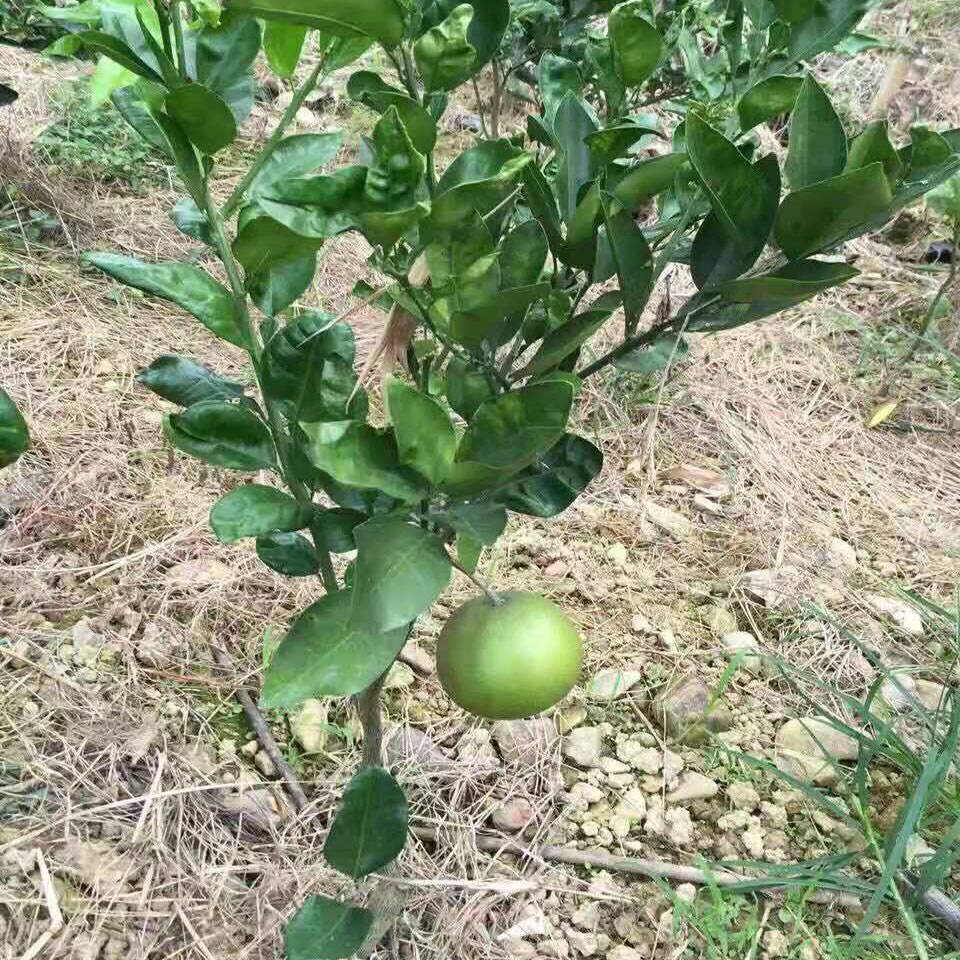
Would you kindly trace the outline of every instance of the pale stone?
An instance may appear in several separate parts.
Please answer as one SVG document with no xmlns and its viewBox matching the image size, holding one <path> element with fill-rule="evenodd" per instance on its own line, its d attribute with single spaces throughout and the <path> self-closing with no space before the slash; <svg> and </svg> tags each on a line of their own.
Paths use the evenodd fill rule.
<svg viewBox="0 0 960 960">
<path fill-rule="evenodd" d="M 328 742 L 330 734 L 330 727 L 328 719 L 328 702 L 317 699 L 306 699 L 290 719 L 290 727 L 292 736 L 300 743 L 306 753 L 315 754 L 324 751 Z"/>
<path fill-rule="evenodd" d="M 571 732 L 563 741 L 562 750 L 564 757 L 581 767 L 587 768 L 594 767 L 600 758 L 603 740 L 603 734 L 599 727 L 579 727 Z"/>
<path fill-rule="evenodd" d="M 587 693 L 593 700 L 614 700 L 624 696 L 634 687 L 643 680 L 643 674 L 637 671 L 607 669 L 599 672 L 591 678 L 587 687 Z"/>
<path fill-rule="evenodd" d="M 271 778 L 276 776 L 277 771 L 273 761 L 265 750 L 260 750 L 254 757 L 254 764 L 264 777 Z"/>
<path fill-rule="evenodd" d="M 693 824 L 688 810 L 683 807 L 674 807 L 666 810 L 664 818 L 667 829 L 667 836 L 670 841 L 679 846 L 683 846 L 691 844 L 693 840 Z"/>
<path fill-rule="evenodd" d="M 416 642 L 410 641 L 402 648 L 401 655 L 414 670 L 424 674 L 434 674 L 436 669 L 435 659 L 431 654 Z"/>
<path fill-rule="evenodd" d="M 689 903 L 693 903 L 696 898 L 697 892 L 696 887 L 690 883 L 681 883 L 675 889 L 675 895 L 679 901 Z"/>
<path fill-rule="evenodd" d="M 556 715 L 556 725 L 561 735 L 566 734 L 582 724 L 587 718 L 587 709 L 581 705 L 573 705 L 560 710 Z"/>
<path fill-rule="evenodd" d="M 505 762 L 528 768 L 536 766 L 546 756 L 550 753 L 558 738 L 557 726 L 548 718 L 539 718 L 504 721 L 497 721 L 491 729 L 491 737 Z"/>
<path fill-rule="evenodd" d="M 917 698 L 926 709 L 933 711 L 937 710 L 941 702 L 946 690 L 945 686 L 939 682 L 922 679 L 916 679 L 915 684 Z"/>
<path fill-rule="evenodd" d="M 653 747 L 646 747 L 636 740 L 630 739 L 618 743 L 616 749 L 617 757 L 632 768 L 648 774 L 656 774 L 661 770 L 663 763 L 663 752 Z"/>
<path fill-rule="evenodd" d="M 744 654 L 741 662 L 746 670 L 755 675 L 760 675 L 763 668 L 762 658 L 759 654 L 759 644 L 753 634 L 743 631 L 732 631 L 720 637 L 725 656 L 731 659 L 739 655 Z"/>
<path fill-rule="evenodd" d="M 707 731 L 718 732 L 729 730 L 734 722 L 729 710 L 718 698 L 714 698 L 706 684 L 698 678 L 689 676 L 657 695 L 652 704 L 653 712 L 658 722 L 662 723 L 671 737 L 692 746 L 698 745 L 704 741 Z"/>
<path fill-rule="evenodd" d="M 415 680 L 415 676 L 411 667 L 405 663 L 397 660 L 390 667 L 383 685 L 385 690 L 408 688 L 414 684 Z"/>
<path fill-rule="evenodd" d="M 760 797 L 757 791 L 751 784 L 744 782 L 736 782 L 729 785 L 727 789 L 727 794 L 728 798 L 735 809 L 751 812 L 757 808 L 760 802 Z"/>
<path fill-rule="evenodd" d="M 839 778 L 833 762 L 845 760 L 854 760 L 858 755 L 858 745 L 856 740 L 822 720 L 808 718 L 790 720 L 779 729 L 776 738 L 776 761 L 778 766 L 786 772 L 798 778 L 824 785 L 834 783 Z"/>
<path fill-rule="evenodd" d="M 881 616 L 908 636 L 917 637 L 922 637 L 925 631 L 923 621 L 919 613 L 910 605 L 904 601 L 894 598 L 874 594 L 866 596 L 866 601 L 877 614 Z"/>
<path fill-rule="evenodd" d="M 644 502 L 645 517 L 661 530 L 678 539 L 684 539 L 692 533 L 693 527 L 691 521 L 682 514 L 657 504 L 649 499 Z"/>
<path fill-rule="evenodd" d="M 732 612 L 723 607 L 713 604 L 709 604 L 701 609 L 700 614 L 701 621 L 718 637 L 734 632 L 737 628 L 736 618 Z"/>
<path fill-rule="evenodd" d="M 847 542 L 837 537 L 830 538 L 827 549 L 830 559 L 834 566 L 848 571 L 852 571 L 856 569 L 858 564 L 856 550 Z"/>
<path fill-rule="evenodd" d="M 624 545 L 618 543 L 611 546 L 607 552 L 607 558 L 618 567 L 625 567 L 628 563 L 628 551 Z"/>
<path fill-rule="evenodd" d="M 801 571 L 793 566 L 785 565 L 775 569 L 761 569 L 744 573 L 739 579 L 739 584 L 753 597 L 772 609 L 780 608 L 789 604 L 797 598 L 802 577 Z"/>
<path fill-rule="evenodd" d="M 513 798 L 493 810 L 491 817 L 493 824 L 499 829 L 509 832 L 518 832 L 526 828 L 534 818 L 535 812 L 530 802 L 522 798 Z"/>
<path fill-rule="evenodd" d="M 631 820 L 641 820 L 647 815 L 647 804 L 646 797 L 642 791 L 636 788 L 627 790 L 615 808 L 616 815 Z"/>
<path fill-rule="evenodd" d="M 587 805 L 598 803 L 606 799 L 606 794 L 598 787 L 585 781 L 580 781 L 573 786 L 570 791 L 571 796 Z"/>
<path fill-rule="evenodd" d="M 695 771 L 688 771 L 680 777 L 677 787 L 668 794 L 667 798 L 672 802 L 680 803 L 713 798 L 719 791 L 719 785 L 715 780 Z"/>
</svg>

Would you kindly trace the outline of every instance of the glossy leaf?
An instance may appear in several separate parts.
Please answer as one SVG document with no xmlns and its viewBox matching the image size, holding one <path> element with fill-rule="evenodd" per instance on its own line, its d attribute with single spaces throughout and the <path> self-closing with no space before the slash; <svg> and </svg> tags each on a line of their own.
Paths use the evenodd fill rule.
<svg viewBox="0 0 960 960">
<path fill-rule="evenodd" d="M 306 452 L 314 467 L 332 476 L 339 484 L 379 490 L 403 502 L 412 502 L 425 498 L 429 492 L 429 485 L 419 474 L 401 463 L 393 431 L 379 431 L 365 423 L 353 421 L 302 423 L 309 442 Z"/>
<path fill-rule="evenodd" d="M 630 213 L 625 208 L 614 213 L 609 196 L 602 199 L 607 238 L 616 267 L 625 312 L 628 319 L 628 326 L 636 323 L 651 294 L 653 265 L 651 251 L 640 227 L 634 221 Z"/>
<path fill-rule="evenodd" d="M 467 40 L 476 52 L 473 67 L 475 71 L 492 58 L 497 51 L 508 26 L 510 18 L 510 5 L 508 0 L 467 0 L 474 11 L 467 34 Z M 423 0 L 423 25 L 428 28 L 435 26 L 448 17 L 459 4 L 459 0 Z"/>
<path fill-rule="evenodd" d="M 176 262 L 149 264 L 132 257 L 110 253 L 93 252 L 84 255 L 84 260 L 120 282 L 177 304 L 201 321 L 211 332 L 233 344 L 246 348 L 247 341 L 241 325 L 241 315 L 238 305 L 227 289 L 201 269 L 190 264 Z"/>
<path fill-rule="evenodd" d="M 502 504 L 480 501 L 470 503 L 452 504 L 445 511 L 445 519 L 459 535 L 465 535 L 482 544 L 493 545 L 505 529 L 507 518 L 506 512 Z"/>
<path fill-rule="evenodd" d="M 370 766 L 361 769 L 353 776 L 344 791 L 340 805 L 324 846 L 324 856 L 328 863 L 342 873 L 355 879 L 359 879 L 381 868 L 396 858 L 405 845 L 408 827 L 408 809 L 404 793 L 392 775 L 382 767 Z"/>
<path fill-rule="evenodd" d="M 628 122 L 598 130 L 588 135 L 585 140 L 589 148 L 600 161 L 609 162 L 627 155 L 632 147 L 645 136 L 651 135 L 663 138 L 664 134 L 661 125 L 652 122 L 639 123 L 627 118 Z"/>
<path fill-rule="evenodd" d="M 944 164 L 955 151 L 946 138 L 924 126 L 913 126 L 911 130 L 911 143 L 903 152 L 904 158 L 908 161 L 909 167 L 906 179 L 910 181 L 923 178 L 932 170 Z"/>
<path fill-rule="evenodd" d="M 161 355 L 146 368 L 138 372 L 136 380 L 164 399 L 184 407 L 208 400 L 236 400 L 243 396 L 245 388 L 242 384 L 222 378 L 207 367 L 187 358 L 176 355 Z"/>
<path fill-rule="evenodd" d="M 303 535 L 293 532 L 270 532 L 256 537 L 256 551 L 259 558 L 274 571 L 288 577 L 302 577 L 318 575 L 320 567 L 318 555 L 312 544 Z"/>
<path fill-rule="evenodd" d="M 199 84 L 179 86 L 168 94 L 165 101 L 166 109 L 194 145 L 205 154 L 212 155 L 233 142 L 237 133 L 236 121 L 230 109 L 216 93 Z"/>
<path fill-rule="evenodd" d="M 342 142 L 342 134 L 338 131 L 326 133 L 293 135 L 282 139 L 253 180 L 248 192 L 251 197 L 255 197 L 266 192 L 277 182 L 304 176 L 325 165 L 336 157 Z"/>
<path fill-rule="evenodd" d="M 173 160 L 178 174 L 187 190 L 197 205 L 204 203 L 205 180 L 196 151 L 185 134 L 173 118 L 166 114 L 152 109 L 151 116 L 161 133 L 166 145 L 165 150 Z"/>
<path fill-rule="evenodd" d="M 608 18 L 608 35 L 613 54 L 614 66 L 619 77 L 627 87 L 639 86 L 652 74 L 659 61 L 662 48 L 662 40 L 658 32 L 643 16 L 647 5 L 640 0 L 629 0 L 614 7 Z"/>
<path fill-rule="evenodd" d="M 272 71 L 279 76 L 286 78 L 293 77 L 299 61 L 308 30 L 307 26 L 270 19 L 265 25 L 263 36 L 263 50 Z"/>
<path fill-rule="evenodd" d="M 358 548 L 353 593 L 353 609 L 351 623 L 359 628 L 379 633 L 404 628 L 432 604 L 449 583 L 452 568 L 442 541 L 437 537 L 398 517 L 373 518 L 357 527 L 354 533 Z"/>
<path fill-rule="evenodd" d="M 393 425 L 400 461 L 424 476 L 434 484 L 441 482 L 453 461 L 456 450 L 457 437 L 448 415 L 437 401 L 395 378 L 390 378 L 386 385 L 385 397 L 388 415 Z"/>
<path fill-rule="evenodd" d="M 458 533 L 456 539 L 456 550 L 458 563 L 466 572 L 471 574 L 475 572 L 484 546 L 481 542 L 465 534 Z"/>
<path fill-rule="evenodd" d="M 122 117 L 143 140 L 161 152 L 169 154 L 169 146 L 166 137 L 145 103 L 137 85 L 136 84 L 111 91 L 110 98 Z"/>
<path fill-rule="evenodd" d="M 577 99 L 583 91 L 583 81 L 579 70 L 575 64 L 570 60 L 548 51 L 542 55 L 538 68 L 538 90 L 544 106 L 543 119 L 548 130 L 552 132 L 555 116 L 560 104 L 569 93 Z"/>
<path fill-rule="evenodd" d="M 196 37 L 196 79 L 218 95 L 230 109 L 238 124 L 248 117 L 252 109 L 254 94 L 253 64 L 260 49 L 261 31 L 259 22 L 238 12 L 233 4 L 217 27 L 205 26 Z"/>
<path fill-rule="evenodd" d="M 164 420 L 164 433 L 175 447 L 212 465 L 251 472 L 275 466 L 275 453 L 272 439 L 266 424 L 247 408 L 230 403 L 210 400 L 194 404 L 181 413 L 168 415 Z"/>
<path fill-rule="evenodd" d="M 890 141 L 887 130 L 887 121 L 877 120 L 868 124 L 864 129 L 850 144 L 846 167 L 846 171 L 855 170 L 876 162 L 882 163 L 891 187 L 894 188 L 899 179 L 903 169 L 903 164 L 896 150 Z"/>
<path fill-rule="evenodd" d="M 742 155 L 736 147 L 695 113 L 689 113 L 686 122 L 686 143 L 691 162 L 711 200 L 711 207 L 744 269 L 755 262 L 766 244 L 775 218 L 779 196 L 778 181 L 774 182 Z"/>
<path fill-rule="evenodd" d="M 747 279 L 730 281 L 718 287 L 718 292 L 728 301 L 747 303 L 759 301 L 784 300 L 796 303 L 831 287 L 844 283 L 858 275 L 859 271 L 843 263 L 813 260 L 798 260 L 766 275 Z"/>
<path fill-rule="evenodd" d="M 286 960 L 339 960 L 353 955 L 363 945 L 374 919 L 370 911 L 321 896 L 312 896 L 307 899 L 287 925 L 285 930 Z"/>
<path fill-rule="evenodd" d="M 644 161 L 632 169 L 615 184 L 611 191 L 612 195 L 627 209 L 637 211 L 658 194 L 672 187 L 677 173 L 688 159 L 685 153 L 672 153 Z"/>
<path fill-rule="evenodd" d="M 602 469 L 603 459 L 601 451 L 589 441 L 571 434 L 566 434 L 541 457 L 537 464 L 518 476 L 498 498 L 510 509 L 516 512 L 544 518 L 553 517 L 567 509 Z"/>
<path fill-rule="evenodd" d="M 788 51 L 794 62 L 812 59 L 816 55 L 830 49 L 850 33 L 867 11 L 870 5 L 869 0 L 832 0 L 828 3 L 817 3 L 810 0 L 788 0 L 803 3 L 807 9 L 808 15 L 798 17 L 789 34 Z"/>
<path fill-rule="evenodd" d="M 395 107 L 415 147 L 420 153 L 427 154 L 433 150 L 437 140 L 437 128 L 435 120 L 422 106 L 402 91 L 387 84 L 375 72 L 363 70 L 353 73 L 348 82 L 347 88 L 349 96 L 381 114 L 387 111 L 391 106 Z"/>
<path fill-rule="evenodd" d="M 276 332 L 269 340 L 264 350 L 261 372 L 264 388 L 270 397 L 282 401 L 289 406 L 291 419 L 307 422 L 345 420 L 366 415 L 366 397 L 362 390 L 355 393 L 356 377 L 353 367 L 355 349 L 352 328 L 344 322 L 334 323 L 335 316 L 318 311 L 305 311 L 298 318 Z"/>
<path fill-rule="evenodd" d="M 191 198 L 187 197 L 180 200 L 170 212 L 170 219 L 180 232 L 193 239 L 212 247 L 214 242 L 210 227 L 205 215 Z"/>
<path fill-rule="evenodd" d="M 162 84 L 163 80 L 159 73 L 138 57 L 130 47 L 121 40 L 103 31 L 87 30 L 74 34 L 74 42 L 108 58 L 133 73 L 157 84 Z"/>
<path fill-rule="evenodd" d="M 536 283 L 540 279 L 548 254 L 548 243 L 542 227 L 536 219 L 530 219 L 520 224 L 504 236 L 500 244 L 500 262 L 502 283 L 505 288 L 520 287 Z"/>
<path fill-rule="evenodd" d="M 577 349 L 602 327 L 611 314 L 611 310 L 598 310 L 588 309 L 547 334 L 537 352 L 527 365 L 517 376 L 522 377 L 534 376 L 553 368 Z"/>
<path fill-rule="evenodd" d="M 397 0 L 350 0 L 349 4 L 340 0 L 231 0 L 232 9 L 266 20 L 279 20 L 303 25 L 339 37 L 349 39 L 360 36 L 372 37 L 388 48 L 393 48 L 401 41 L 404 29 L 403 7 Z"/>
<path fill-rule="evenodd" d="M 452 357 L 448 364 L 446 374 L 446 395 L 451 408 L 465 420 L 469 420 L 481 404 L 493 395 L 493 389 L 487 376 L 480 367 L 473 365 L 458 357 Z"/>
<path fill-rule="evenodd" d="M 825 92 L 810 73 L 804 79 L 790 119 L 788 152 L 785 164 L 785 171 L 792 190 L 796 190 L 829 179 L 843 172 L 847 159 L 847 141 L 843 125 Z"/>
<path fill-rule="evenodd" d="M 6 467 L 18 460 L 28 448 L 30 439 L 29 432 L 26 422 L 17 406 L 6 392 L 0 387 L 0 468 Z"/>
<path fill-rule="evenodd" d="M 539 453 L 549 448 L 563 434 L 573 401 L 573 389 L 566 383 L 554 381 L 534 384 L 493 397 L 478 408 L 460 442 L 457 453 L 457 461 L 470 461 L 492 467 L 520 467 L 531 461 Z"/>
<path fill-rule="evenodd" d="M 875 215 L 889 207 L 892 196 L 882 163 L 877 162 L 791 193 L 782 202 L 775 222 L 775 237 L 779 246 L 790 259 L 799 259 L 827 248 L 841 239 L 852 229 L 868 221 Z"/>
<path fill-rule="evenodd" d="M 567 93 L 557 110 L 554 125 L 561 158 L 557 173 L 557 194 L 562 218 L 568 223 L 572 220 L 577 207 L 580 189 L 594 176 L 594 159 L 584 138 L 596 129 L 596 124 L 582 103 L 572 94 Z"/>
<path fill-rule="evenodd" d="M 737 107 L 741 130 L 745 133 L 760 124 L 792 111 L 804 80 L 796 76 L 774 75 L 757 82 L 741 99 Z"/>
<path fill-rule="evenodd" d="M 310 516 L 310 509 L 297 502 L 294 498 L 275 487 L 253 484 L 248 484 L 236 488 L 219 499 L 210 511 L 210 525 L 218 539 L 225 543 L 233 543 L 246 537 L 255 537 L 275 531 L 295 531 L 305 526 Z"/>
<path fill-rule="evenodd" d="M 351 620 L 354 599 L 351 590 L 345 589 L 324 596 L 303 611 L 282 640 L 266 668 L 259 703 L 263 709 L 291 709 L 309 698 L 352 695 L 364 689 L 387 669 L 401 649 L 406 639 L 406 624 L 386 631 L 369 631 L 358 628 Z"/>
<path fill-rule="evenodd" d="M 317 507 L 310 528 L 316 541 L 325 549 L 332 553 L 347 553 L 357 549 L 353 532 L 356 527 L 368 518 L 366 514 L 354 509 L 340 507 L 327 509 Z"/>
<path fill-rule="evenodd" d="M 417 66 L 427 91 L 450 90 L 458 86 L 472 75 L 477 54 L 475 48 L 468 42 L 467 32 L 474 15 L 474 7 L 468 3 L 462 3 L 454 8 L 443 21 L 427 30 L 414 44 L 413 51 Z"/>
</svg>

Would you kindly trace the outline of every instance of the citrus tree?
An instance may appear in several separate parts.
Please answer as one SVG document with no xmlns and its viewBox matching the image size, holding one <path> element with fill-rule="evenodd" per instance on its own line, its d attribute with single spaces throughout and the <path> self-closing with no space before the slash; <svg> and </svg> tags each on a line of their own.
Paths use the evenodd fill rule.
<svg viewBox="0 0 960 960">
<path fill-rule="evenodd" d="M 601 470 L 602 453 L 570 424 L 583 381 L 609 368 L 649 375 L 686 351 L 685 337 L 730 329 L 780 312 L 857 275 L 838 255 L 845 240 L 870 230 L 960 168 L 960 134 L 915 127 L 907 145 L 891 144 L 884 122 L 849 131 L 803 61 L 847 37 L 864 10 L 858 3 L 768 0 L 652 4 L 483 0 L 249 0 L 86 1 L 56 14 L 74 25 L 51 52 L 97 54 L 100 85 L 133 128 L 175 163 L 186 196 L 170 211 L 174 224 L 219 265 L 216 275 L 193 262 L 150 263 L 111 252 L 89 252 L 86 262 L 125 284 L 177 304 L 248 359 L 251 385 L 226 379 L 194 358 L 164 354 L 139 373 L 139 382 L 178 408 L 163 421 L 166 437 L 177 450 L 254 482 L 239 482 L 211 507 L 211 529 L 224 542 L 252 541 L 263 564 L 289 577 L 319 577 L 320 597 L 296 617 L 265 670 L 260 705 L 289 710 L 310 697 L 356 697 L 364 730 L 363 763 L 345 791 L 324 850 L 330 865 L 357 880 L 388 865 L 405 846 L 407 801 L 381 760 L 379 688 L 415 623 L 447 587 L 455 567 L 473 576 L 482 550 L 497 541 L 511 512 L 547 518 L 565 510 Z M 570 689 L 580 668 L 580 637 L 559 610 L 541 597 L 486 591 L 452 615 L 438 643 L 439 678 L 455 701 L 483 717 L 521 717 L 549 708 Z M 322 247 L 344 232 L 360 232 L 370 244 L 369 275 L 353 292 L 389 312 L 388 335 L 406 361 L 385 384 L 382 412 L 357 377 L 353 331 L 344 317 L 296 305 L 311 284 Z M 231 192 L 220 188 L 220 162 L 254 103 L 253 65 L 261 51 L 276 74 L 292 78 L 305 50 L 311 63 L 282 118 Z M 361 948 L 375 918 L 364 908 L 317 895 L 304 904 L 287 928 L 290 958 L 344 958 Z M 376 115 L 368 134 L 352 144 L 335 132 L 286 135 L 297 111 L 318 81 L 363 58 L 347 81 L 347 94 Z M 492 132 L 444 164 L 436 156 L 439 122 L 458 89 L 480 77 L 501 98 Z M 654 291 L 668 264 L 687 265 L 697 290 L 672 312 Z M 767 123 L 789 135 L 784 161 L 760 150 L 756 130 Z M 507 130 L 500 112 L 512 92 L 530 107 L 524 130 Z M 332 556 L 357 552 L 338 577 Z M 658 116 L 638 111 L 662 100 Z"/>
</svg>

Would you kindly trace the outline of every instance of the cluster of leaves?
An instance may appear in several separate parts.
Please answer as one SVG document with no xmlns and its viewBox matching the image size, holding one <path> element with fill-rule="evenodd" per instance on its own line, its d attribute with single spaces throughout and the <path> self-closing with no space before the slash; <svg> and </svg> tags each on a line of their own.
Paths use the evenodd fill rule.
<svg viewBox="0 0 960 960">
<path fill-rule="evenodd" d="M 266 668 L 261 703 L 287 709 L 312 696 L 373 696 L 417 618 L 447 586 L 454 562 L 468 572 L 504 529 L 509 511 L 550 518 L 568 507 L 602 468 L 602 452 L 567 427 L 583 379 L 609 366 L 646 373 L 665 365 L 689 334 L 729 329 L 784 310 L 856 275 L 853 267 L 817 256 L 874 227 L 960 168 L 960 134 L 914 128 L 910 143 L 895 149 L 882 122 L 850 135 L 814 77 L 780 72 L 850 33 L 861 4 L 754 1 L 711 5 L 619 3 L 592 32 L 567 28 L 608 5 L 436 0 L 232 0 L 226 10 L 207 0 L 185 21 L 180 1 L 84 0 L 78 26 L 54 51 L 90 50 L 102 56 L 112 100 L 129 125 L 175 164 L 188 195 L 171 213 L 176 226 L 223 261 L 226 285 L 191 262 L 151 263 L 111 253 L 90 253 L 88 261 L 116 280 L 180 305 L 218 337 L 248 353 L 258 395 L 189 358 L 165 354 L 140 373 L 141 383 L 181 409 L 165 418 L 165 434 L 177 450 L 239 473 L 271 472 L 287 488 L 256 482 L 237 486 L 212 506 L 210 525 L 224 543 L 252 539 L 262 562 L 285 576 L 320 576 L 326 593 L 298 616 Z M 347 230 L 360 232 L 373 247 L 369 266 L 386 284 L 359 283 L 355 293 L 412 322 L 421 335 L 408 349 L 408 374 L 386 383 L 386 424 L 378 421 L 355 372 L 352 330 L 339 317 L 295 306 L 313 280 L 318 249 Z M 438 172 L 433 161 L 439 122 L 452 90 L 520 47 L 499 79 L 531 62 L 530 89 L 537 106 L 523 137 L 478 141 Z M 372 765 L 352 781 L 328 843 L 328 860 L 354 878 L 383 866 L 402 848 L 406 814 L 399 788 L 386 771 Z M 253 102 L 252 64 L 261 48 L 276 73 L 293 75 L 309 34 L 320 57 L 276 132 L 223 206 L 210 197 L 219 154 L 232 143 Z M 338 133 L 284 136 L 284 124 L 317 79 L 358 59 L 376 40 L 396 69 L 396 85 L 369 70 L 355 69 L 347 93 L 379 116 L 354 163 L 329 171 L 342 143 Z M 373 920 L 367 911 L 314 897 L 287 930 L 290 957 L 341 957 L 359 948 Z M 677 310 L 641 330 L 642 317 L 664 267 L 687 263 L 699 290 Z M 789 150 L 783 174 L 775 156 L 759 156 L 753 128 L 789 116 Z M 680 120 L 669 135 L 656 118 L 635 112 L 650 89 L 677 91 Z M 623 337 L 598 359 L 588 356 L 588 341 L 622 308 Z M 340 583 L 330 555 L 355 552 Z M 704 60 L 701 80 L 689 67 L 695 46 Z M 701 103 L 677 84 L 688 74 Z"/>
<path fill-rule="evenodd" d="M 0 43 L 39 50 L 44 48 L 54 41 L 64 32 L 62 27 L 51 20 L 46 13 L 46 5 L 37 0 L 5 0 L 0 9 Z"/>
</svg>

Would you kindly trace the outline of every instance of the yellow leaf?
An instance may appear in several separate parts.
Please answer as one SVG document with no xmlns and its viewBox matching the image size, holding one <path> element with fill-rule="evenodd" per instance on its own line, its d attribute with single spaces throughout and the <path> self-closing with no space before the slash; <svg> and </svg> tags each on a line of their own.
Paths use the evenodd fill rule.
<svg viewBox="0 0 960 960">
<path fill-rule="evenodd" d="M 877 427 L 887 420 L 894 412 L 897 408 L 899 404 L 900 400 L 888 400 L 876 406 L 866 422 L 866 427 L 869 429 Z"/>
</svg>

